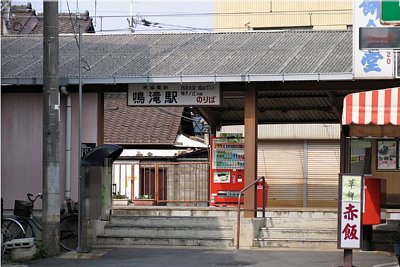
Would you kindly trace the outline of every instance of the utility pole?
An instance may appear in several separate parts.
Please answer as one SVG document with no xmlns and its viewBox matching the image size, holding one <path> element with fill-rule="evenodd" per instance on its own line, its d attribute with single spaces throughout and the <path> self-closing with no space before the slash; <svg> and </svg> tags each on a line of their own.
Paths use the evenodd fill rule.
<svg viewBox="0 0 400 267">
<path fill-rule="evenodd" d="M 48 251 L 49 256 L 60 255 L 60 248 L 59 244 L 60 236 L 60 153 L 60 144 L 59 140 L 60 134 L 60 106 L 59 83 L 59 40 L 58 36 L 59 32 L 58 23 L 58 0 L 43 0 L 44 19 L 43 62 L 43 160 L 43 207 L 42 212 L 43 238 L 43 242 Z"/>
</svg>

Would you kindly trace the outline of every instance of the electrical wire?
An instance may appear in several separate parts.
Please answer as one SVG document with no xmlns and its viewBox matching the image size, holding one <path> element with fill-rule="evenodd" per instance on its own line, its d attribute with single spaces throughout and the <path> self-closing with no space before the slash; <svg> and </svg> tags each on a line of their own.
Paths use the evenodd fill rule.
<svg viewBox="0 0 400 267">
<path fill-rule="evenodd" d="M 65 2 L 67 3 L 68 11 L 69 16 L 73 31 L 73 35 L 76 42 L 77 48 L 80 49 L 80 46 L 79 41 L 78 41 L 76 32 L 74 23 L 72 17 L 72 15 L 70 9 L 68 0 Z M 91 69 L 89 64 L 83 57 L 80 61 L 85 63 L 87 67 L 83 67 L 86 71 L 89 71 Z M 82 67 L 83 66 L 80 66 L 78 67 Z"/>
<path fill-rule="evenodd" d="M 197 16 L 217 16 L 248 15 L 278 15 L 290 13 L 290 14 L 309 13 L 323 13 L 328 12 L 329 14 L 344 13 L 349 13 L 354 11 L 351 9 L 337 9 L 335 10 L 309 10 L 301 11 L 297 10 L 291 11 L 279 11 L 275 12 L 269 11 L 259 11 L 237 12 L 215 12 L 193 13 L 184 13 L 186 12 L 178 13 L 162 13 L 164 12 L 156 13 L 144 13 L 142 12 L 140 13 L 148 17 L 174 17 Z M 122 15 L 98 15 L 104 17 L 126 17 L 130 15 L 123 11 L 101 11 L 97 10 L 97 12 L 102 13 L 113 13 L 124 14 Z"/>
</svg>

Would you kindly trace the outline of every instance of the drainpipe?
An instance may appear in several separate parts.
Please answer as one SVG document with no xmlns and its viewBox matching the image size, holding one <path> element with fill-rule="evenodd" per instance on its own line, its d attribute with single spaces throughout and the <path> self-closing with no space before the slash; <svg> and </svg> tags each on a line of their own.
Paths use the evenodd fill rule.
<svg viewBox="0 0 400 267">
<path fill-rule="evenodd" d="M 65 136 L 66 134 L 65 151 L 65 158 L 66 156 L 65 163 L 65 199 L 67 200 L 71 199 L 71 149 L 72 127 L 72 113 L 71 96 L 67 91 L 65 86 L 61 86 L 61 92 L 65 95 L 67 96 L 66 113 L 66 129 Z"/>
</svg>

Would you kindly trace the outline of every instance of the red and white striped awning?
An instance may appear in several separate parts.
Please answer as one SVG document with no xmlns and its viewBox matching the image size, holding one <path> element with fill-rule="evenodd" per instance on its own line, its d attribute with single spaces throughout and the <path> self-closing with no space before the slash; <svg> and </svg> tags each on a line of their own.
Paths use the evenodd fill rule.
<svg viewBox="0 0 400 267">
<path fill-rule="evenodd" d="M 397 88 L 393 88 L 363 92 L 350 94 L 345 97 L 344 101 L 342 119 L 342 124 L 345 125 L 354 124 L 365 125 L 369 124 L 378 125 L 400 125 L 400 91 L 398 86 Z"/>
</svg>

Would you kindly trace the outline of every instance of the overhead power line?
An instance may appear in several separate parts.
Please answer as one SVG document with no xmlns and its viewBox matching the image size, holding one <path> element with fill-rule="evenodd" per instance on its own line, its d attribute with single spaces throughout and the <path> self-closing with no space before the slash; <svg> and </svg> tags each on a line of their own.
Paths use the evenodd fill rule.
<svg viewBox="0 0 400 267">
<path fill-rule="evenodd" d="M 300 11 L 302 10 L 288 11 L 259 11 L 237 12 L 213 12 L 191 13 L 162 13 L 164 12 L 156 13 L 144 13 L 140 12 L 143 16 L 150 17 L 175 17 L 196 16 L 206 16 L 239 15 L 264 15 L 268 14 L 271 15 L 286 14 L 290 13 L 294 14 L 305 13 L 326 13 L 324 12 L 333 13 L 348 13 L 354 11 L 351 9 L 338 9 L 336 10 L 308 10 Z M 131 16 L 125 11 L 101 11 L 97 10 L 97 13 L 107 13 L 122 14 L 120 15 L 99 15 L 96 17 L 126 17 Z"/>
</svg>

